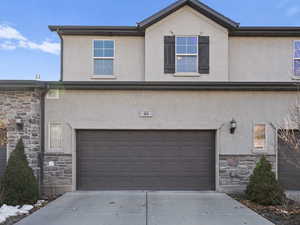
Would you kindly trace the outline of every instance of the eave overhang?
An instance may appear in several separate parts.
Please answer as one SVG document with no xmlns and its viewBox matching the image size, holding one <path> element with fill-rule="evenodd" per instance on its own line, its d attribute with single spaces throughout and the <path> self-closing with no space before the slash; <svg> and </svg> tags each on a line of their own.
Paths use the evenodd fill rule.
<svg viewBox="0 0 300 225">
<path fill-rule="evenodd" d="M 300 82 L 147 82 L 143 81 L 137 82 L 132 81 L 98 82 L 70 82 L 48 82 L 46 87 L 53 88 L 72 90 L 162 90 L 160 91 L 169 90 L 198 91 L 300 91 Z"/>
<path fill-rule="evenodd" d="M 61 35 L 98 35 L 117 36 L 144 36 L 144 31 L 135 26 L 61 26 L 52 25 L 48 26 L 51 31 L 54 31 Z"/>
<path fill-rule="evenodd" d="M 236 29 L 232 30 L 229 31 L 229 36 L 233 36 L 252 37 L 299 37 L 300 35 L 300 27 L 277 27 L 273 26 L 269 27 L 261 26 L 263 27 L 240 27 Z"/>
<path fill-rule="evenodd" d="M 44 89 L 46 84 L 45 83 L 45 82 L 38 81 L 34 80 L 0 80 L 0 90 L 19 90 L 36 89 L 36 88 L 40 89 Z"/>
<path fill-rule="evenodd" d="M 8 90 L 31 89 L 54 89 L 77 90 L 158 90 L 163 91 L 174 90 L 197 91 L 300 91 L 300 82 L 295 81 L 293 82 L 182 82 L 178 81 L 172 82 L 166 82 L 130 81 L 102 81 L 104 82 L 96 81 L 97 82 L 89 81 L 45 81 L 23 80 L 0 80 L 0 90 Z"/>
</svg>

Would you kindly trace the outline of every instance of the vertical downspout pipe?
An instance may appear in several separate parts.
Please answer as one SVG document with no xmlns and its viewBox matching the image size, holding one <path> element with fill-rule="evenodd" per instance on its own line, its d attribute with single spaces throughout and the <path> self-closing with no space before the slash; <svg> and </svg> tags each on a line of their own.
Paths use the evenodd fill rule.
<svg viewBox="0 0 300 225">
<path fill-rule="evenodd" d="M 45 144 L 45 98 L 49 90 L 49 85 L 48 87 L 47 83 L 44 83 L 43 89 L 41 95 L 41 101 L 40 99 L 41 105 L 41 133 L 40 131 L 41 137 L 41 150 L 39 158 L 40 168 L 40 182 L 39 180 L 40 188 L 40 193 L 44 194 L 44 164 Z M 61 41 L 60 58 L 60 64 L 61 62 L 60 69 L 60 81 L 63 81 L 63 39 L 60 33 L 58 28 L 57 32 Z"/>
<path fill-rule="evenodd" d="M 56 31 L 59 36 L 61 42 L 60 55 L 60 81 L 63 81 L 63 55 L 64 51 L 63 53 L 64 44 L 62 36 L 59 31 L 59 27 L 57 30 L 58 31 Z"/>
<path fill-rule="evenodd" d="M 39 159 L 40 165 L 40 193 L 43 194 L 44 194 L 44 161 L 45 143 L 45 97 L 48 91 L 48 87 L 46 83 L 45 84 L 43 90 L 42 90 L 40 103 L 41 107 L 41 133 L 40 131 L 41 137 L 41 150 Z"/>
<path fill-rule="evenodd" d="M 41 140 L 40 138 L 41 144 L 41 150 L 39 158 L 40 168 L 40 179 L 39 183 L 40 187 L 40 193 L 44 194 L 44 164 L 45 144 L 45 98 L 49 90 L 49 87 L 46 82 L 44 84 L 41 95 L 41 101 L 40 99 L 41 105 L 41 130 L 40 135 L 41 133 Z M 57 29 L 57 32 L 61 41 L 60 58 L 60 64 L 61 62 L 60 71 L 60 81 L 63 81 L 63 39 L 60 33 L 59 34 L 59 29 Z"/>
</svg>

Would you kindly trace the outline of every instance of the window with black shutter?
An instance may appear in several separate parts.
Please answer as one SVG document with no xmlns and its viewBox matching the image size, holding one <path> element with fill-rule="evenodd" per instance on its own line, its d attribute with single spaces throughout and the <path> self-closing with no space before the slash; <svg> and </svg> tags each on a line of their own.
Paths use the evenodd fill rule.
<svg viewBox="0 0 300 225">
<path fill-rule="evenodd" d="M 164 73 L 174 74 L 175 73 L 192 73 L 209 74 L 209 36 L 164 36 Z"/>
<path fill-rule="evenodd" d="M 199 36 L 198 39 L 198 72 L 201 74 L 209 74 L 209 36 Z"/>
<path fill-rule="evenodd" d="M 164 39 L 164 73 L 168 73 L 173 74 L 175 73 L 175 36 L 165 36 Z"/>
</svg>

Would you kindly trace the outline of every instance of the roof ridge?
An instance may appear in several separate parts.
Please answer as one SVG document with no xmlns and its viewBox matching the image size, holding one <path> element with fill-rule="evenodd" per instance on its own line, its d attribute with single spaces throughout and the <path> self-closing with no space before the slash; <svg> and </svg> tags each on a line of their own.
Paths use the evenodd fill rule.
<svg viewBox="0 0 300 225">
<path fill-rule="evenodd" d="M 203 14 L 217 23 L 230 29 L 234 29 L 238 27 L 239 27 L 239 23 L 236 22 L 220 13 L 201 2 L 197 0 L 179 0 L 175 2 L 166 7 L 150 16 L 138 23 L 137 23 L 139 27 L 144 28 L 144 29 L 159 21 L 182 7 L 186 5 L 188 5 L 198 11 L 198 12 Z"/>
</svg>

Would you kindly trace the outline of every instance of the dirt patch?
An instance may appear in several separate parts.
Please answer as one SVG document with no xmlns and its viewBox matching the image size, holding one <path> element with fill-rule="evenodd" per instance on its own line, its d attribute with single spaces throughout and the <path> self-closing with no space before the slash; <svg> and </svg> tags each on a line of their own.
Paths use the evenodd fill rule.
<svg viewBox="0 0 300 225">
<path fill-rule="evenodd" d="M 298 203 L 292 200 L 286 200 L 285 204 L 281 206 L 263 206 L 250 201 L 246 199 L 247 198 L 243 195 L 229 195 L 233 198 L 237 200 L 246 206 L 272 222 L 277 225 L 300 225 L 300 203 Z"/>
</svg>

